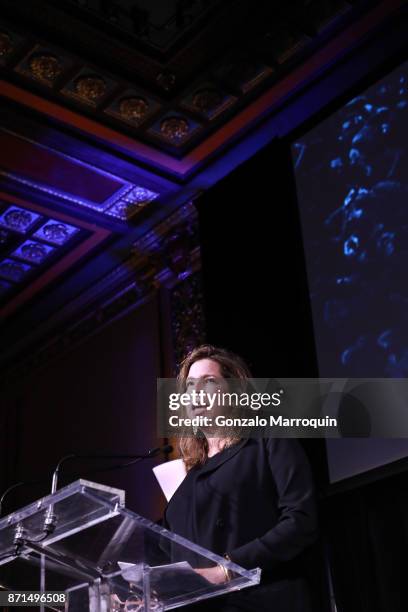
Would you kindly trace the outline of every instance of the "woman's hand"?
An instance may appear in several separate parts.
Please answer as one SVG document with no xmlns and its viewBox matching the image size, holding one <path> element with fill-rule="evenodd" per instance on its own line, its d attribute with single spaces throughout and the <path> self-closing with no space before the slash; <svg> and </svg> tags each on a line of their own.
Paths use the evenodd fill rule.
<svg viewBox="0 0 408 612">
<path fill-rule="evenodd" d="M 226 582 L 226 575 L 223 569 L 218 565 L 211 568 L 207 568 L 195 569 L 195 571 L 203 577 L 210 582 L 214 584 L 220 584 Z"/>
<path fill-rule="evenodd" d="M 110 599 L 110 610 L 113 612 L 117 612 L 124 609 L 125 603 L 121 601 L 117 595 L 115 594 L 111 594 Z"/>
</svg>

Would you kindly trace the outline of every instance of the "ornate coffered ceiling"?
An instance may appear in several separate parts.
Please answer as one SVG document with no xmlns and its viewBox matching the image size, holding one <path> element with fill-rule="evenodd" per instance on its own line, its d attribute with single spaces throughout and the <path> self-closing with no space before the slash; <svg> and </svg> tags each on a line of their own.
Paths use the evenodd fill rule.
<svg viewBox="0 0 408 612">
<path fill-rule="evenodd" d="M 178 158 L 204 140 L 221 125 L 306 58 L 332 34 L 354 20 L 358 13 L 356 7 L 377 3 L 315 0 L 298 0 L 294 2 L 258 2 L 255 7 L 247 0 L 205 2 L 190 0 L 143 2 L 120 0 L 53 1 L 33 0 L 27 3 L 3 0 L 0 40 L 0 58 L 9 79 L 38 94 L 132 136 Z"/>
<path fill-rule="evenodd" d="M 199 268 L 199 247 L 191 201 L 263 144 L 251 144 L 252 135 L 269 118 L 284 108 L 392 19 L 397 20 L 403 1 L 327 0 L 264 1 L 234 0 L 32 0 L 25 2 L 2 0 L 0 19 L 0 316 L 4 350 L 0 355 L 0 364 L 13 365 L 30 346 L 30 355 L 42 350 L 41 341 L 60 330 L 54 340 L 75 327 L 73 338 L 106 321 L 162 285 L 172 286 Z M 273 130 L 258 143 L 274 137 Z M 89 322 L 74 326 L 73 320 Z"/>
</svg>

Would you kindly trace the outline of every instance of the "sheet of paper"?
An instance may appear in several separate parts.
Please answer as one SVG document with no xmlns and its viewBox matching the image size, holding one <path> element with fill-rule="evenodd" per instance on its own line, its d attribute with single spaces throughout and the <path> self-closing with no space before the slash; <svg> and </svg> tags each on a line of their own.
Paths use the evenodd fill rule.
<svg viewBox="0 0 408 612">
<path fill-rule="evenodd" d="M 135 564 L 124 562 L 119 561 L 118 564 L 121 570 L 122 570 L 122 574 L 123 578 L 129 582 L 136 583 L 141 582 L 143 575 L 143 569 L 142 564 Z"/>
<path fill-rule="evenodd" d="M 186 470 L 182 459 L 177 459 L 171 461 L 165 462 L 153 468 L 153 471 L 166 498 L 169 501 L 186 476 Z"/>
<path fill-rule="evenodd" d="M 118 564 L 122 571 L 122 575 L 124 579 L 128 581 L 133 583 L 137 583 L 141 581 L 143 576 L 143 569 L 142 564 L 135 564 L 124 562 L 119 561 Z M 193 571 L 193 569 L 189 563 L 185 561 L 151 567 L 150 571 L 155 573 L 159 572 L 164 573 L 170 570 L 175 571 Z"/>
<path fill-rule="evenodd" d="M 150 568 L 150 586 L 162 600 L 170 600 L 183 594 L 192 594 L 197 591 L 201 592 L 208 587 L 214 587 L 208 581 L 196 572 L 188 562 L 184 561 L 170 564 L 155 566 Z M 142 564 L 134 564 L 123 562 L 118 562 L 121 570 L 122 576 L 130 584 L 132 589 L 143 589 L 143 568 Z"/>
</svg>

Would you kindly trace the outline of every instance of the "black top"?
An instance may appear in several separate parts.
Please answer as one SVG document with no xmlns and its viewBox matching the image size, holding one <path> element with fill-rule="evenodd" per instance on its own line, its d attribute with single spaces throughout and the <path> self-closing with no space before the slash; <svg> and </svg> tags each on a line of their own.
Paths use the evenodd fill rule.
<svg viewBox="0 0 408 612">
<path fill-rule="evenodd" d="M 165 514 L 165 527 L 220 555 L 228 553 L 232 561 L 248 569 L 258 567 L 262 569 L 263 585 L 243 590 L 239 597 L 250 598 L 258 597 L 256 603 L 257 609 L 272 609 L 272 600 L 278 612 L 280 603 L 274 599 L 278 586 L 283 609 L 287 612 L 302 612 L 309 610 L 303 576 L 306 552 L 317 536 L 316 508 L 311 470 L 306 457 L 299 443 L 292 439 L 246 439 L 231 447 L 225 449 L 207 460 L 205 465 L 192 468 L 169 502 Z M 204 565 L 192 556 L 188 561 L 196 567 Z M 173 561 L 182 559 L 182 553 L 173 550 Z"/>
<path fill-rule="evenodd" d="M 204 534 L 200 534 L 197 528 L 195 517 L 195 504 L 197 480 L 201 473 L 204 467 L 211 466 L 217 462 L 223 453 L 227 453 L 228 449 L 224 449 L 219 453 L 207 459 L 204 465 L 196 466 L 189 471 L 177 491 L 177 497 L 172 499 L 167 507 L 165 515 L 165 520 L 170 530 L 198 544 L 201 544 Z M 208 567 L 208 561 L 190 553 L 186 560 L 186 551 L 175 546 L 172 553 L 172 561 L 188 560 L 193 567 Z M 205 479 L 198 487 L 204 488 L 204 495 L 211 496 L 211 490 L 208 489 L 208 483 Z M 216 526 L 220 526 L 221 520 L 217 518 Z M 208 526 L 212 525 L 209 521 Z"/>
</svg>

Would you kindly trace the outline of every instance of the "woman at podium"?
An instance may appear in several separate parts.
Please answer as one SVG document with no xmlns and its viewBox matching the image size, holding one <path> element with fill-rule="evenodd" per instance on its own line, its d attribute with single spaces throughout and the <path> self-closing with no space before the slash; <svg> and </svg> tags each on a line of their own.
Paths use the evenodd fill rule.
<svg viewBox="0 0 408 612">
<path fill-rule="evenodd" d="M 263 571 L 259 585 L 183 608 L 192 612 L 211 611 L 227 612 L 242 611 L 299 612 L 313 612 L 305 571 L 311 546 L 317 537 L 317 522 L 314 488 L 310 466 L 300 444 L 294 439 L 272 438 L 245 438 L 233 434 L 221 437 L 210 428 L 205 427 L 179 440 L 180 452 L 188 473 L 172 497 L 165 511 L 164 524 L 170 530 L 248 569 L 259 567 Z M 241 358 L 225 350 L 208 345 L 204 345 L 193 350 L 182 363 L 178 378 L 182 389 L 187 391 L 213 388 L 229 379 L 248 381 L 250 372 Z M 230 579 L 223 565 L 212 567 L 196 568 L 197 572 L 212 583 L 219 584 Z M 200 403 L 189 409 L 194 416 L 203 415 L 209 406 Z"/>
</svg>

